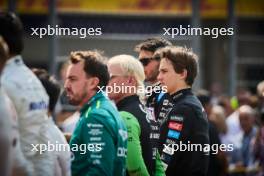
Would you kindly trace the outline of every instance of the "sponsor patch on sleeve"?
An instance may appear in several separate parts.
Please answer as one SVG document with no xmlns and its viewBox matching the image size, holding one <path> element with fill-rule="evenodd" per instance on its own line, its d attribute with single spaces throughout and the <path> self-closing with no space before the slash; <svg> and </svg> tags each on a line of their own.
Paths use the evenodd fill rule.
<svg viewBox="0 0 264 176">
<path fill-rule="evenodd" d="M 170 115 L 170 120 L 181 122 L 183 121 L 183 117 L 179 116 L 172 115 L 171 117 Z"/>
<path fill-rule="evenodd" d="M 169 122 L 169 128 L 174 130 L 181 131 L 183 126 L 184 125 L 179 123 L 173 122 Z"/>
<path fill-rule="evenodd" d="M 180 133 L 180 132 L 172 130 L 169 130 L 168 133 L 168 137 L 170 138 L 179 139 Z"/>
</svg>

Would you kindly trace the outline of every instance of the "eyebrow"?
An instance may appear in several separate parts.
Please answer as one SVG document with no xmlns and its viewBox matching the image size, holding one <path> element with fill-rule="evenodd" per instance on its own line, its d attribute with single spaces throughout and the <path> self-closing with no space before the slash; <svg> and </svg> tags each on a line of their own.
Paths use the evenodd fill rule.
<svg viewBox="0 0 264 176">
<path fill-rule="evenodd" d="M 160 71 L 167 71 L 169 69 L 165 68 L 161 68 L 161 69 L 158 70 Z"/>
<path fill-rule="evenodd" d="M 77 76 L 73 75 L 71 75 L 66 78 L 71 79 L 77 78 Z"/>
</svg>

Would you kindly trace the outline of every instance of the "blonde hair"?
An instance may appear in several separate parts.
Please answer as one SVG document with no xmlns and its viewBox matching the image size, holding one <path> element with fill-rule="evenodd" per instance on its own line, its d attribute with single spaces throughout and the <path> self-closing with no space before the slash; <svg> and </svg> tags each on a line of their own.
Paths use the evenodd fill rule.
<svg viewBox="0 0 264 176">
<path fill-rule="evenodd" d="M 121 55 L 118 55 L 113 57 L 108 61 L 108 65 L 119 65 L 122 70 L 124 74 L 124 76 L 132 76 L 136 79 L 137 85 L 136 89 L 138 90 L 139 88 L 144 89 L 144 85 L 145 75 L 143 66 L 138 59 L 130 55 L 126 55 L 125 54 Z M 136 93 L 139 95 L 140 99 L 143 99 L 145 95 L 143 94 L 145 93 L 139 92 L 141 93 Z"/>
</svg>

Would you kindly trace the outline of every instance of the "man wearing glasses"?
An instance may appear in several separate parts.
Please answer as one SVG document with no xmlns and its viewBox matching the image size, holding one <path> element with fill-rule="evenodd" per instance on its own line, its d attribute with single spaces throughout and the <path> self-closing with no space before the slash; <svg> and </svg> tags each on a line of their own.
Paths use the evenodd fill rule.
<svg viewBox="0 0 264 176">
<path fill-rule="evenodd" d="M 162 38 L 150 38 L 145 40 L 139 44 L 135 47 L 135 51 L 139 53 L 139 60 L 142 64 L 144 66 L 145 78 L 145 82 L 147 90 L 146 91 L 152 93 L 146 95 L 146 105 L 148 109 L 152 114 L 155 118 L 158 123 L 161 124 L 166 115 L 167 110 L 169 107 L 169 99 L 168 95 L 164 93 L 163 89 L 157 79 L 157 77 L 159 73 L 159 68 L 160 60 L 158 59 L 153 58 L 154 52 L 159 49 L 168 46 L 172 46 L 171 42 L 168 41 Z"/>
</svg>

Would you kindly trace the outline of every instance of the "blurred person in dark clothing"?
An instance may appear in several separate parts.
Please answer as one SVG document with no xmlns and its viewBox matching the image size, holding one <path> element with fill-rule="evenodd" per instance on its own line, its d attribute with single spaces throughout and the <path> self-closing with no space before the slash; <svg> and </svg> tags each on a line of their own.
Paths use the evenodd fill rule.
<svg viewBox="0 0 264 176">
<path fill-rule="evenodd" d="M 234 111 L 234 110 L 231 105 L 231 102 L 230 97 L 227 96 L 227 95 L 223 95 L 219 97 L 219 100 L 218 105 L 224 108 L 225 116 L 226 118 L 231 115 Z"/>
<path fill-rule="evenodd" d="M 233 104 L 235 104 L 235 106 L 233 105 L 236 109 L 233 113 L 228 116 L 227 115 L 226 122 L 228 129 L 227 127 L 227 132 L 226 134 L 222 136 L 222 142 L 225 144 L 233 144 L 235 148 L 239 148 L 240 142 L 240 136 L 241 136 L 243 132 L 240 125 L 239 117 L 239 113 L 238 111 L 239 107 L 243 106 L 244 105 L 250 105 L 251 103 L 251 92 L 244 88 L 239 88 L 236 94 L 236 98 L 232 98 L 233 100 Z"/>
<path fill-rule="evenodd" d="M 199 90 L 196 95 L 202 104 L 207 114 L 207 115 L 209 122 L 209 132 L 210 146 L 215 145 L 216 145 L 220 146 L 221 144 L 219 133 L 214 123 L 215 122 L 212 122 L 210 117 L 212 114 L 212 110 L 213 106 L 211 101 L 211 97 L 208 91 L 204 90 Z M 209 165 L 208 170 L 207 176 L 224 176 L 227 174 L 228 164 L 227 159 L 225 153 L 219 150 L 218 153 L 214 153 L 213 151 L 210 151 Z"/>
<path fill-rule="evenodd" d="M 231 161 L 232 164 L 235 164 L 235 167 L 251 167 L 255 165 L 254 145 L 255 139 L 256 141 L 257 128 L 255 125 L 255 121 L 256 115 L 253 109 L 248 105 L 243 105 L 238 109 L 240 126 L 243 132 L 241 137 L 240 140 L 240 147 L 235 151 Z"/>
<path fill-rule="evenodd" d="M 259 104 L 258 108 L 259 112 L 263 115 L 264 113 L 264 81 L 261 81 L 257 86 L 257 93 L 259 100 Z M 264 117 L 263 116 L 263 121 L 264 121 Z"/>
<path fill-rule="evenodd" d="M 255 141 L 254 151 L 256 158 L 256 159 L 260 161 L 261 173 L 260 171 L 259 176 L 264 176 L 264 81 L 263 81 L 259 83 L 257 87 L 257 91 L 259 99 L 259 106 L 258 108 L 260 120 L 260 127 L 257 133 L 256 142 Z"/>
</svg>

